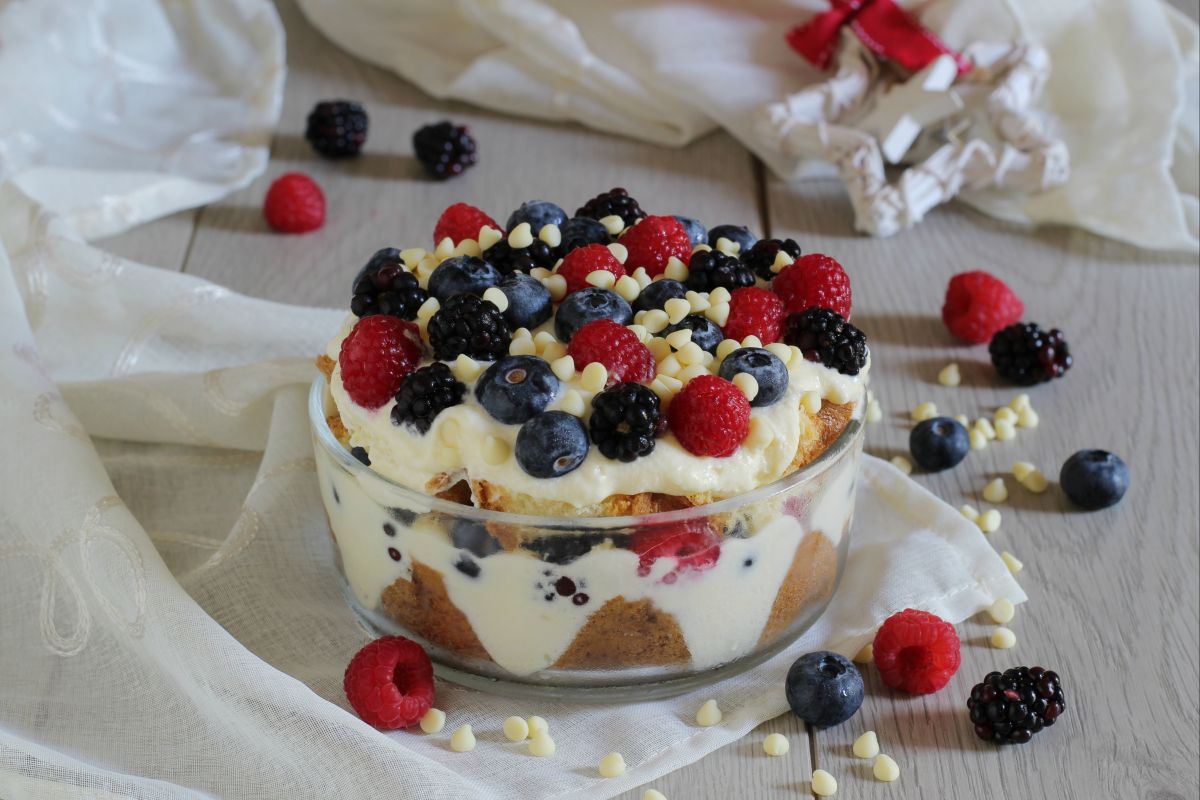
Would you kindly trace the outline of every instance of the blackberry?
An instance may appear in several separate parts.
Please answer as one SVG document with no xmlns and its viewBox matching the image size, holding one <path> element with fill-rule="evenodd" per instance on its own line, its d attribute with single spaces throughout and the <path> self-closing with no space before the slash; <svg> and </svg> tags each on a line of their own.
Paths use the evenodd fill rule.
<svg viewBox="0 0 1200 800">
<path fill-rule="evenodd" d="M 989 352 L 993 365 L 1001 376 L 1018 384 L 1031 385 L 1062 377 L 1072 365 L 1073 360 L 1062 332 L 1056 328 L 1045 332 L 1035 323 L 1016 323 L 1001 330 L 993 336 L 989 345 Z"/>
<path fill-rule="evenodd" d="M 456 126 L 449 121 L 443 121 L 438 123 L 421 127 L 413 136 L 413 147 L 417 158 L 433 178 L 444 179 L 458 175 L 477 162 L 476 143 L 466 126 Z"/>
<path fill-rule="evenodd" d="M 615 549 L 628 549 L 631 536 L 627 533 L 604 532 L 598 533 L 581 533 L 576 529 L 564 528 L 560 530 L 548 527 L 533 529 L 547 534 L 527 540 L 522 544 L 523 548 L 536 554 L 543 561 L 559 565 L 569 564 L 585 555 L 595 547 L 608 545 Z"/>
<path fill-rule="evenodd" d="M 513 248 L 507 241 L 502 240 L 494 244 L 484 253 L 483 258 L 501 273 L 507 275 L 517 271 L 527 273 L 537 267 L 551 269 L 557 259 L 552 249 L 543 241 L 536 239 L 526 248 Z"/>
<path fill-rule="evenodd" d="M 843 374 L 856 375 L 865 366 L 867 358 L 866 337 L 859 329 L 847 322 L 840 314 L 825 308 L 815 307 L 804 311 L 791 314 L 785 322 L 784 342 L 799 348 L 807 360 L 819 362 Z"/>
<path fill-rule="evenodd" d="M 656 436 L 662 432 L 665 421 L 661 414 L 659 397 L 646 386 L 631 382 L 619 384 L 596 395 L 593 399 L 589 427 L 591 439 L 605 457 L 626 462 L 631 462 L 654 451 Z"/>
<path fill-rule="evenodd" d="M 462 353 L 478 360 L 495 360 L 507 354 L 511 339 L 511 334 L 499 309 L 493 304 L 474 294 L 464 293 L 451 296 L 432 317 L 428 325 L 428 335 L 436 360 L 451 361 Z"/>
<path fill-rule="evenodd" d="M 318 102 L 308 116 L 306 124 L 305 137 L 317 153 L 328 158 L 339 158 L 357 155 L 366 141 L 368 130 L 368 116 L 360 104 L 352 101 L 338 100 Z"/>
<path fill-rule="evenodd" d="M 731 291 L 740 288 L 754 286 L 754 272 L 736 258 L 716 250 L 696 252 L 692 257 L 689 266 L 689 275 L 686 281 L 687 288 L 699 292 L 709 292 L 718 287 L 723 287 Z"/>
<path fill-rule="evenodd" d="M 801 256 L 801 247 L 792 239 L 764 239 L 757 242 L 748 250 L 740 253 L 740 260 L 759 277 L 766 281 L 772 280 L 775 274 L 771 269 L 779 252 L 784 251 L 795 260 Z"/>
<path fill-rule="evenodd" d="M 405 377 L 395 398 L 396 402 L 391 413 L 392 423 L 398 426 L 406 423 L 423 435 L 427 433 L 436 417 L 441 411 L 462 403 L 466 387 L 456 379 L 446 364 L 435 362 L 427 366 L 419 368 Z"/>
<path fill-rule="evenodd" d="M 640 207 L 637 200 L 630 196 L 624 188 L 616 187 L 609 191 L 598 195 L 587 202 L 575 212 L 575 217 L 587 217 L 598 220 L 613 215 L 620 216 L 627 228 L 637 221 L 647 215 Z"/>
<path fill-rule="evenodd" d="M 1059 677 L 1056 673 L 1037 666 L 1031 668 L 1022 666 L 1001 672 L 990 672 L 981 682 L 972 688 L 967 704 L 976 735 L 981 739 L 1000 744 L 1017 744 L 1027 742 L 1045 727 L 1052 726 L 1065 711 L 1066 705 Z"/>
<path fill-rule="evenodd" d="M 428 299 L 428 293 L 420 287 L 417 278 L 407 270 L 398 250 L 394 248 L 385 248 L 376 252 L 356 276 L 352 289 L 351 311 L 360 318 L 378 314 L 394 316 L 410 321 L 415 319 L 417 311 Z"/>
</svg>

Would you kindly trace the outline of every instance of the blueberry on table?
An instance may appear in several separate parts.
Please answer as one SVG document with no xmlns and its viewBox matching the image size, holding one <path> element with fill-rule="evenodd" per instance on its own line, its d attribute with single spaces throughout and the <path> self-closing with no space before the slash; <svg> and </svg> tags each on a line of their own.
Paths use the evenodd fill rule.
<svg viewBox="0 0 1200 800">
<path fill-rule="evenodd" d="M 488 368 L 479 379 L 475 388 L 476 397 L 484 408 L 492 417 L 505 424 L 520 424 L 541 413 L 557 396 L 561 384 L 545 360 L 534 356 L 510 356 L 502 358 Z"/>
<path fill-rule="evenodd" d="M 754 407 L 762 407 L 771 405 L 779 401 L 787 391 L 789 376 L 787 368 L 779 358 L 765 348 L 740 348 L 729 355 L 722 361 L 719 371 L 720 377 L 732 381 L 736 374 L 745 373 L 754 378 L 758 386 L 758 392 L 750 403 Z"/>
<path fill-rule="evenodd" d="M 522 223 L 528 223 L 535 238 L 544 226 L 553 224 L 560 227 L 568 220 L 565 212 L 559 205 L 543 200 L 531 200 L 522 203 L 520 207 L 512 212 L 507 220 L 506 229 L 511 231 Z"/>
<path fill-rule="evenodd" d="M 1072 502 L 1083 509 L 1094 510 L 1106 508 L 1120 502 L 1128 488 L 1130 479 L 1128 467 L 1120 457 L 1110 452 L 1097 449 L 1087 449 L 1076 452 L 1064 464 L 1060 472 L 1059 481 L 1064 491 Z"/>
<path fill-rule="evenodd" d="M 503 276 L 494 266 L 480 258 L 469 256 L 459 256 L 444 260 L 431 272 L 428 283 L 428 292 L 443 304 L 452 296 L 463 293 L 482 295 L 486 289 L 499 284 Z"/>
<path fill-rule="evenodd" d="M 629 304 L 619 295 L 612 291 L 596 287 L 591 287 L 574 292 L 566 297 L 560 305 L 555 315 L 555 333 L 560 341 L 568 342 L 578 330 L 588 323 L 600 319 L 609 319 L 621 325 L 628 325 L 632 321 L 633 313 Z"/>
<path fill-rule="evenodd" d="M 515 442 L 514 455 L 520 467 L 531 476 L 539 478 L 552 478 L 562 476 L 576 469 L 586 458 L 589 447 L 588 435 L 583 423 L 576 417 L 563 411 L 549 411 L 532 418 L 521 427 Z"/>
<path fill-rule="evenodd" d="M 965 427 L 957 421 L 948 417 L 935 417 L 924 421 L 915 426 L 910 435 L 909 446 L 914 460 L 923 468 L 933 473 L 954 467 L 966 457 L 969 449 L 969 437 Z"/>
<path fill-rule="evenodd" d="M 802 656 L 793 663 L 786 677 L 786 698 L 793 712 L 808 724 L 823 728 L 838 725 L 853 716 L 861 706 L 864 696 L 864 685 L 860 673 L 850 660 L 836 653 L 825 651 L 817 651 Z"/>
</svg>

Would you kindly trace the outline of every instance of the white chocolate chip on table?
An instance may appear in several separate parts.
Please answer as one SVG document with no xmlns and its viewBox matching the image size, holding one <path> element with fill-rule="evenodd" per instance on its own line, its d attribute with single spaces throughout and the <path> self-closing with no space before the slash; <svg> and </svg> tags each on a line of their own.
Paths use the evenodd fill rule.
<svg viewBox="0 0 1200 800">
<path fill-rule="evenodd" d="M 997 504 L 1004 502 L 1008 499 L 1008 490 L 1002 478 L 998 477 L 988 483 L 984 488 L 982 492 L 983 499 L 990 503 Z"/>
<path fill-rule="evenodd" d="M 911 411 L 910 416 L 913 421 L 920 422 L 932 419 L 938 416 L 937 405 L 931 402 L 926 401 L 919 404 Z"/>
<path fill-rule="evenodd" d="M 837 792 L 838 786 L 836 779 L 828 772 L 821 769 L 817 769 L 813 773 L 811 781 L 812 790 L 815 795 L 821 797 L 827 797 L 832 796 Z"/>
<path fill-rule="evenodd" d="M 992 620 L 998 624 L 1003 625 L 1011 621 L 1015 615 L 1015 606 L 1009 599 L 1001 597 L 997 599 L 989 608 L 988 613 Z"/>
<path fill-rule="evenodd" d="M 544 718 L 535 715 L 527 718 L 528 734 L 531 737 L 540 734 L 544 734 L 548 733 L 548 723 Z"/>
<path fill-rule="evenodd" d="M 890 459 L 890 463 L 906 475 L 910 475 L 913 471 L 913 467 L 910 461 L 904 456 L 897 455 Z"/>
<path fill-rule="evenodd" d="M 960 385 L 961 381 L 961 376 L 958 364 L 952 362 L 941 369 L 938 374 L 937 379 L 940 385 L 950 387 L 955 387 Z"/>
<path fill-rule="evenodd" d="M 709 699 L 704 702 L 696 713 L 696 723 L 702 727 L 711 727 L 717 725 L 722 721 L 723 715 L 714 699 Z"/>
<path fill-rule="evenodd" d="M 461 753 L 472 751 L 476 745 L 476 740 L 471 725 L 465 724 L 455 731 L 450 740 L 450 747 L 454 752 Z"/>
<path fill-rule="evenodd" d="M 530 755 L 545 758 L 552 757 L 556 751 L 556 744 L 547 732 L 539 732 L 536 734 L 532 735 L 528 747 Z"/>
<path fill-rule="evenodd" d="M 869 730 L 858 737 L 853 744 L 852 751 L 855 756 L 862 759 L 873 759 L 879 754 L 880 750 L 877 735 L 873 730 Z"/>
<path fill-rule="evenodd" d="M 989 534 L 999 530 L 1001 523 L 1001 515 L 999 511 L 995 509 L 990 509 L 981 513 L 976 521 L 978 526 L 983 533 Z"/>
<path fill-rule="evenodd" d="M 441 731 L 444 727 L 446 716 L 444 712 L 435 708 L 430 708 L 421 719 L 419 724 L 423 732 L 430 734 L 435 734 Z"/>
<path fill-rule="evenodd" d="M 626 765 L 623 756 L 617 752 L 612 752 L 605 756 L 600 762 L 598 766 L 598 771 L 601 776 L 605 778 L 618 777 L 626 773 Z"/>
<path fill-rule="evenodd" d="M 861 664 L 871 663 L 874 659 L 872 642 L 867 642 L 853 658 L 854 663 Z"/>
<path fill-rule="evenodd" d="M 993 631 L 990 637 L 991 646 L 998 649 L 1009 649 L 1016 645 L 1016 637 L 1012 630 L 1003 626 L 998 626 Z"/>
<path fill-rule="evenodd" d="M 520 742 L 526 740 L 529 734 L 529 726 L 526 720 L 518 716 L 511 716 L 504 721 L 503 726 L 503 733 L 508 740 L 515 742 Z"/>
<path fill-rule="evenodd" d="M 644 792 L 642 800 L 667 800 L 667 797 L 656 789 L 649 789 Z"/>
<path fill-rule="evenodd" d="M 763 745 L 763 749 L 766 754 L 770 756 L 781 756 L 786 754 L 790 748 L 790 744 L 786 736 L 779 733 L 773 733 L 764 738 Z"/>
<path fill-rule="evenodd" d="M 872 772 L 877 781 L 888 782 L 894 781 L 899 778 L 900 772 L 898 765 L 890 756 L 881 753 L 875 757 Z"/>
</svg>

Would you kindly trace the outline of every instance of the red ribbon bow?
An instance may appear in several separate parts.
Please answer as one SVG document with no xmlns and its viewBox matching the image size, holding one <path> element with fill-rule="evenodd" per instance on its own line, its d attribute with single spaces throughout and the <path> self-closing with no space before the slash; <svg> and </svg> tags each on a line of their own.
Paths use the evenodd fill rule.
<svg viewBox="0 0 1200 800">
<path fill-rule="evenodd" d="M 882 58 L 891 60 L 910 72 L 916 72 L 944 53 L 955 58 L 960 76 L 970 70 L 971 64 L 962 55 L 947 47 L 935 34 L 924 28 L 914 16 L 890 0 L 832 0 L 831 9 L 792 29 L 786 37 L 791 47 L 820 69 L 828 68 L 838 44 L 841 27 L 848 25 L 864 45 Z"/>
</svg>

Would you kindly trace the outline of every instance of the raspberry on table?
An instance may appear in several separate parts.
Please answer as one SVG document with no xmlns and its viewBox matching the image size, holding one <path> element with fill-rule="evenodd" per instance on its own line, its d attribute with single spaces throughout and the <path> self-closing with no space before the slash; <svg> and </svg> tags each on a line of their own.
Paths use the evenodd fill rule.
<svg viewBox="0 0 1200 800">
<path fill-rule="evenodd" d="M 324 195 L 318 184 L 307 175 L 297 172 L 290 172 L 280 176 L 270 185 L 264 199 L 263 214 L 270 227 L 279 232 L 288 233 L 304 233 L 318 229 L 324 224 L 326 203 Z"/>
<path fill-rule="evenodd" d="M 1034 322 L 1013 324 L 999 331 L 993 336 L 989 345 L 989 354 L 994 367 L 1001 376 L 1020 385 L 1031 385 L 1062 377 L 1073 364 L 1073 358 L 1063 334 L 1059 329 L 1044 331 Z"/>
<path fill-rule="evenodd" d="M 750 425 L 750 404 L 744 393 L 732 382 L 713 375 L 702 375 L 690 381 L 673 399 L 668 410 L 669 427 L 685 450 L 697 456 L 725 457 L 734 453 L 748 436 Z"/>
<path fill-rule="evenodd" d="M 785 323 L 784 342 L 799 348 L 807 360 L 818 361 L 842 374 L 857 375 L 866 364 L 868 355 L 865 335 L 836 312 L 825 308 L 811 308 L 805 311 L 789 315 Z"/>
<path fill-rule="evenodd" d="M 1026 742 L 1046 727 L 1053 725 L 1066 709 L 1065 697 L 1058 674 L 1038 666 L 1028 667 L 1021 666 L 1002 672 L 992 672 L 972 688 L 967 704 L 976 735 L 981 739 L 999 744 L 1017 744 Z"/>
<path fill-rule="evenodd" d="M 443 410 L 461 404 L 465 393 L 465 385 L 457 380 L 445 363 L 438 361 L 416 370 L 405 377 L 395 397 L 396 403 L 391 412 L 392 423 L 396 425 L 407 424 L 423 435 L 428 432 L 434 420 Z"/>
<path fill-rule="evenodd" d="M 630 196 L 624 188 L 617 187 L 600 194 L 588 201 L 576 211 L 575 217 L 586 217 L 598 220 L 614 215 L 621 217 L 627 227 L 633 225 L 637 220 L 647 216 L 640 206 L 637 200 Z"/>
<path fill-rule="evenodd" d="M 657 437 L 665 431 L 665 419 L 662 418 L 659 397 L 647 387 L 638 383 L 626 382 L 605 390 L 593 398 L 589 429 L 592 441 L 605 457 L 628 463 L 653 451 Z"/>
<path fill-rule="evenodd" d="M 424 126 L 416 131 L 413 136 L 413 147 L 417 158 L 431 177 L 442 179 L 457 176 L 476 163 L 478 157 L 476 143 L 467 127 L 454 125 L 451 121 L 443 121 L 438 123 Z"/>
<path fill-rule="evenodd" d="M 720 538 L 704 519 L 670 524 L 663 524 L 638 528 L 631 537 L 628 549 L 639 555 L 638 575 L 645 576 L 650 574 L 656 561 L 663 558 L 673 558 L 676 563 L 673 569 L 662 578 L 663 583 L 672 583 L 676 581 L 679 573 L 689 570 L 702 571 L 713 567 L 718 561 L 721 549 Z"/>
<path fill-rule="evenodd" d="M 343 686 L 348 701 L 357 714 L 367 723 L 383 730 L 402 728 L 416 724 L 432 706 L 435 698 L 435 688 L 431 661 L 419 644 L 401 636 L 387 636 L 369 643 L 353 657 L 345 671 Z"/>
<path fill-rule="evenodd" d="M 507 355 L 511 339 L 511 334 L 501 313 L 495 305 L 473 294 L 465 293 L 451 296 L 431 318 L 428 325 L 428 335 L 436 360 L 451 361 L 464 354 L 478 360 L 495 360 Z"/>
<path fill-rule="evenodd" d="M 1024 309 L 1023 302 L 1007 285 L 998 278 L 985 271 L 979 270 L 956 274 L 948 283 L 942 310 L 942 318 L 948 330 L 959 339 L 974 344 L 988 342 L 999 331 L 1019 321 Z"/>
<path fill-rule="evenodd" d="M 619 383 L 633 382 L 638 383 L 649 382 L 655 377 L 656 367 L 653 355 L 632 330 L 609 319 L 596 319 L 582 326 L 572 337 L 568 346 L 568 354 L 573 358 L 576 369 L 582 371 L 587 364 L 598 362 L 605 366 L 608 375 L 607 386 Z"/>
<path fill-rule="evenodd" d="M 737 289 L 754 285 L 754 273 L 736 258 L 716 250 L 696 252 L 691 259 L 689 265 L 689 274 L 685 284 L 688 288 L 698 292 L 709 292 L 718 287 L 723 287 L 731 292 Z"/>
<path fill-rule="evenodd" d="M 757 287 L 744 287 L 734 290 L 731 294 L 729 302 L 729 312 L 724 329 L 725 337 L 740 341 L 752 334 L 764 345 L 779 341 L 783 334 L 785 312 L 783 301 L 773 292 Z"/>
<path fill-rule="evenodd" d="M 930 694 L 943 688 L 957 671 L 961 661 L 961 649 L 958 635 L 951 624 L 933 614 L 915 609 L 905 609 L 889 617 L 876 634 L 873 645 L 873 655 L 882 680 L 889 687 L 915 694 Z"/>
<path fill-rule="evenodd" d="M 743 247 L 739 255 L 740 259 L 755 272 L 757 276 L 766 281 L 770 281 L 777 275 L 772 268 L 780 251 L 787 253 L 793 260 L 801 258 L 802 252 L 800 246 L 792 239 L 768 239 L 756 241 L 750 248 Z"/>
<path fill-rule="evenodd" d="M 384 248 L 377 251 L 359 272 L 354 281 L 352 291 L 351 310 L 358 318 L 379 314 L 394 316 L 410 321 L 415 319 L 417 311 L 426 301 L 429 295 L 420 285 L 416 277 L 407 270 L 403 259 L 396 248 Z"/>
<path fill-rule="evenodd" d="M 342 383 L 351 399 L 360 406 L 373 409 L 383 406 L 395 395 L 405 377 L 419 366 L 422 354 L 419 330 L 416 325 L 392 316 L 376 315 L 360 319 L 342 342 L 339 357 Z"/>
<path fill-rule="evenodd" d="M 852 296 L 849 278 L 838 261 L 824 254 L 812 253 L 801 257 L 775 275 L 771 288 L 780 296 L 788 313 L 800 312 L 816 307 L 831 309 L 846 319 L 850 317 Z"/>
<path fill-rule="evenodd" d="M 319 101 L 307 117 L 305 136 L 316 152 L 327 158 L 339 158 L 357 155 L 365 143 L 368 132 L 368 117 L 361 104 L 352 100 Z"/>
<path fill-rule="evenodd" d="M 557 269 L 557 274 L 562 275 L 566 282 L 568 294 L 590 287 L 586 280 L 587 276 L 594 271 L 607 271 L 614 275 L 614 280 L 627 275 L 626 270 L 606 246 L 599 244 L 592 244 L 573 250 L 566 255 Z"/>
<path fill-rule="evenodd" d="M 641 222 L 628 229 L 620 238 L 620 242 L 628 251 L 626 262 L 630 271 L 642 266 L 651 277 L 659 275 L 666 269 L 669 258 L 674 257 L 686 265 L 691 257 L 691 240 L 684 226 L 673 216 L 652 216 L 644 217 Z"/>
<path fill-rule="evenodd" d="M 437 221 L 433 234 L 435 246 L 445 238 L 450 238 L 455 245 L 466 239 L 477 240 L 481 228 L 486 225 L 501 231 L 499 224 L 483 211 L 467 203 L 461 202 L 450 205 L 444 210 Z"/>
</svg>

